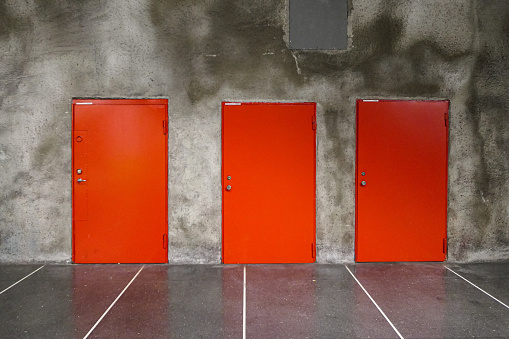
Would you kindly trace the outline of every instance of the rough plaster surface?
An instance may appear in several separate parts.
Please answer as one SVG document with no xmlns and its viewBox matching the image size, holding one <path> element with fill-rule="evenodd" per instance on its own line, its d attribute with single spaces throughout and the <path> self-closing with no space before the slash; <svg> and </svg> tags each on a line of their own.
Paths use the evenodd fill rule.
<svg viewBox="0 0 509 339">
<path fill-rule="evenodd" d="M 71 126 L 70 103 L 72 97 L 163 97 L 169 99 L 169 260 L 174 263 L 219 263 L 221 248 L 221 100 L 263 101 L 316 101 L 318 109 L 317 196 L 317 261 L 322 262 L 354 261 L 355 210 L 354 197 L 355 145 L 355 100 L 359 98 L 424 99 L 447 99 L 451 100 L 448 228 L 450 261 L 470 261 L 509 259 L 509 160 L 509 2 L 502 0 L 449 0 L 438 2 L 431 0 L 351 0 L 349 14 L 349 49 L 345 51 L 291 51 L 288 47 L 288 17 L 286 1 L 206 0 L 10 1 L 0 2 L 0 261 L 66 261 L 71 257 Z"/>
</svg>

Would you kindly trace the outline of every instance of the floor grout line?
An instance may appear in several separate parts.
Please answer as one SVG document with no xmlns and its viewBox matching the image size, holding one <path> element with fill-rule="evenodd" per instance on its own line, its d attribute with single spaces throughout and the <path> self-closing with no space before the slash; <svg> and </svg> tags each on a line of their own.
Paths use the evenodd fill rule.
<svg viewBox="0 0 509 339">
<path fill-rule="evenodd" d="M 144 264 L 140 269 L 126 286 L 113 302 L 99 319 L 84 337 L 83 339 L 89 338 L 88 337 L 98 325 L 101 321 L 115 304 L 123 294 L 136 278 L 138 276 L 145 266 Z"/>
<path fill-rule="evenodd" d="M 484 293 L 507 308 L 509 309 L 509 306 L 504 303 L 493 296 L 476 285 L 471 282 L 465 278 L 448 267 L 444 265 L 443 265 L 446 269 L 450 271 L 462 279 L 470 284 Z"/>
<path fill-rule="evenodd" d="M 44 267 L 46 266 L 44 265 L 40 267 L 33 272 L 29 274 L 15 283 L 8 287 L 2 291 L 1 290 L 0 295 L 2 294 L 19 283 L 29 277 L 33 274 L 35 273 Z"/>
<path fill-rule="evenodd" d="M 346 265 L 344 265 L 344 266 L 352 276 L 362 289 L 369 298 L 377 308 L 387 321 L 393 329 L 398 335 L 401 339 L 405 339 L 404 338 L 396 328 L 390 320 L 383 311 L 378 305 L 375 301 L 370 295 L 360 282 Z"/>
<path fill-rule="evenodd" d="M 246 339 L 246 265 L 244 265 L 244 270 L 243 289 L 243 339 Z"/>
</svg>

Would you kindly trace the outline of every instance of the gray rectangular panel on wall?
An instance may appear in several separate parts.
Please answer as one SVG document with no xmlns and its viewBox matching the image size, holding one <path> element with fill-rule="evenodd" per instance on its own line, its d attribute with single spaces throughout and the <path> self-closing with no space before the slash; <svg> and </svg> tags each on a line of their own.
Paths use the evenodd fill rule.
<svg viewBox="0 0 509 339">
<path fill-rule="evenodd" d="M 290 49 L 308 49 L 319 50 L 342 49 L 347 49 L 347 22 L 348 0 L 290 0 L 289 5 L 289 11 Z"/>
</svg>

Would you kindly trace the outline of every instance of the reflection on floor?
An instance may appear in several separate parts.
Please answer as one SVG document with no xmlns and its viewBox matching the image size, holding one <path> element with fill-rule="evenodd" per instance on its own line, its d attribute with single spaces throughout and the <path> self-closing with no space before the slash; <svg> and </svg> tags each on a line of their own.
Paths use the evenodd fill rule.
<svg viewBox="0 0 509 339">
<path fill-rule="evenodd" d="M 432 338 L 509 337 L 509 263 L 457 264 L 421 263 L 414 264 L 397 263 L 391 264 L 324 265 L 320 264 L 280 265 L 46 265 L 36 272 L 42 265 L 0 265 L 0 338 L 242 338 L 244 330 L 247 338 Z M 247 281 L 244 291 L 244 273 Z M 244 314 L 244 292 L 246 301 Z"/>
</svg>

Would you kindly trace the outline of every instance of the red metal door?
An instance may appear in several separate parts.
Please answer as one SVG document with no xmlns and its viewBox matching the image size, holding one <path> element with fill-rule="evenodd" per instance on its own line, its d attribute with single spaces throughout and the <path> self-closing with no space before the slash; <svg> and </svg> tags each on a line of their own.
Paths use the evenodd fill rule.
<svg viewBox="0 0 509 339">
<path fill-rule="evenodd" d="M 223 263 L 307 263 L 315 261 L 315 202 L 316 122 L 315 118 L 316 105 L 312 103 L 287 104 L 283 103 L 222 103 L 223 137 L 222 149 L 223 227 Z"/>
<path fill-rule="evenodd" d="M 155 99 L 153 100 L 73 100 L 73 261 L 78 263 L 167 263 L 167 134 L 167 99 Z"/>
<path fill-rule="evenodd" d="M 447 238 L 447 197 L 448 101 L 419 101 L 357 100 L 357 153 L 356 176 L 356 262 L 423 261 L 445 261 Z"/>
</svg>

